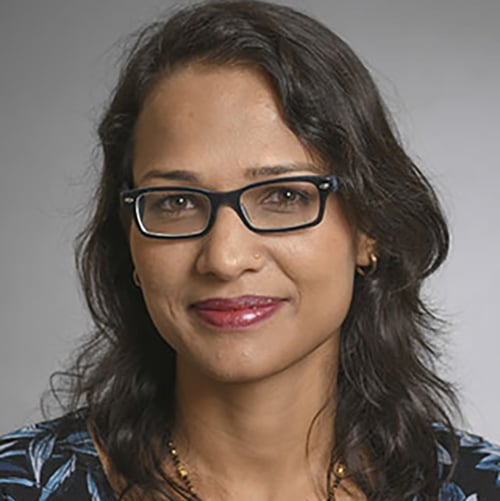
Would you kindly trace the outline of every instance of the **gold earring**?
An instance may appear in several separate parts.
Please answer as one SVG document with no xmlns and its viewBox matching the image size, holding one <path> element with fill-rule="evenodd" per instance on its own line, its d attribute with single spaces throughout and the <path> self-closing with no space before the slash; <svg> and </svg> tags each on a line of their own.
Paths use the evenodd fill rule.
<svg viewBox="0 0 500 501">
<path fill-rule="evenodd" d="M 365 277 L 370 276 L 376 272 L 378 265 L 378 258 L 374 253 L 370 253 L 369 257 L 371 262 L 370 268 L 366 267 L 357 266 L 356 268 L 356 272 L 361 276 Z"/>
<path fill-rule="evenodd" d="M 132 274 L 133 281 L 136 286 L 140 288 L 141 287 L 141 283 L 137 272 L 134 268 L 134 270 Z"/>
</svg>

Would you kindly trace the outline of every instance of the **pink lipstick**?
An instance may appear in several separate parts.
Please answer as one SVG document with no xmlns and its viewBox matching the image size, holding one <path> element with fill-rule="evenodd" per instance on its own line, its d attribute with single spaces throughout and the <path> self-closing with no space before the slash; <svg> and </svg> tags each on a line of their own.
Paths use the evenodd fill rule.
<svg viewBox="0 0 500 501">
<path fill-rule="evenodd" d="M 192 307 L 198 316 L 210 325 L 226 330 L 241 329 L 253 325 L 270 317 L 281 307 L 284 302 L 281 298 L 263 296 L 247 295 L 231 298 L 212 298 L 192 304 Z"/>
</svg>

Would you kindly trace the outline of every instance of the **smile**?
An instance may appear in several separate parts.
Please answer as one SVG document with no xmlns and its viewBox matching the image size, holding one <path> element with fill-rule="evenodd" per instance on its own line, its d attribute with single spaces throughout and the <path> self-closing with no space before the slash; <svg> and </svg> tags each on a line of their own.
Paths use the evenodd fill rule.
<svg viewBox="0 0 500 501">
<path fill-rule="evenodd" d="M 283 304 L 284 300 L 280 298 L 261 296 L 246 295 L 233 298 L 212 298 L 195 303 L 191 307 L 198 317 L 207 323 L 218 328 L 228 330 L 242 329 L 251 326 L 272 316 Z"/>
</svg>

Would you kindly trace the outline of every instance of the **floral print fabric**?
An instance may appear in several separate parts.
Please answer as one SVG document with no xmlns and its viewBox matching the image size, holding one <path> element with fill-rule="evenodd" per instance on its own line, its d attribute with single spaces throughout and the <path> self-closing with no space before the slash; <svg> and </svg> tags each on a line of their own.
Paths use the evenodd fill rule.
<svg viewBox="0 0 500 501">
<path fill-rule="evenodd" d="M 32 425 L 0 437 L 0 501 L 52 501 L 59 500 L 82 501 L 116 501 L 116 497 L 106 478 L 95 447 L 86 427 L 84 410 L 54 420 Z M 442 486 L 439 501 L 500 501 L 500 447 L 472 434 L 459 432 L 459 458 L 452 480 Z M 446 475 L 452 463 L 450 451 L 451 439 L 445 428 L 439 425 L 433 425 L 436 432 L 440 475 Z M 425 498 L 417 496 L 414 501 Z"/>
<path fill-rule="evenodd" d="M 80 501 L 114 501 L 116 498 L 106 478 L 95 447 L 86 427 L 83 411 L 55 420 L 28 426 L 0 438 L 0 501 L 53 501 L 57 500 Z"/>
</svg>

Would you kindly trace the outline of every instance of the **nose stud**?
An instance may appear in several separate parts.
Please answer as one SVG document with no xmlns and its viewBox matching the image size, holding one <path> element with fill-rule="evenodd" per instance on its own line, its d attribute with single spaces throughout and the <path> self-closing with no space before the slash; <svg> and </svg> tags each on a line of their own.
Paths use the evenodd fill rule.
<svg viewBox="0 0 500 501">
<path fill-rule="evenodd" d="M 254 259 L 259 260 L 261 257 L 261 255 L 257 253 L 256 253 L 253 255 Z"/>
</svg>

